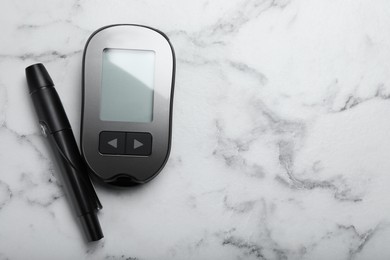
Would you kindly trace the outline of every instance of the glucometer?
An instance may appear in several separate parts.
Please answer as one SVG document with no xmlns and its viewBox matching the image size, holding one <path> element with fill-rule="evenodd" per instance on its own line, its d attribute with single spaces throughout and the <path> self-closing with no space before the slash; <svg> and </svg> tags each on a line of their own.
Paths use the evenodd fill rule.
<svg viewBox="0 0 390 260">
<path fill-rule="evenodd" d="M 174 51 L 167 37 L 160 31 L 145 26 L 124 24 L 104 27 L 93 33 L 86 45 L 83 58 L 83 85 L 81 139 L 81 150 L 88 167 L 98 178 L 106 183 L 119 186 L 128 186 L 147 182 L 157 175 L 166 163 L 170 150 L 173 94 L 175 70 L 175 60 Z"/>
<path fill-rule="evenodd" d="M 97 214 L 102 208 L 88 173 L 93 173 L 100 181 L 117 186 L 127 186 L 144 183 L 152 179 L 162 170 L 169 156 L 171 140 L 172 109 L 175 69 L 175 57 L 173 48 L 168 39 L 162 32 L 146 26 L 127 24 L 121 24 L 104 27 L 94 32 L 88 40 L 83 54 L 82 86 L 81 155 L 68 119 L 52 80 L 43 64 L 37 63 L 26 68 L 26 77 L 30 94 L 43 135 L 47 138 L 61 172 L 63 186 L 68 199 L 72 205 L 88 241 L 100 240 L 103 236 Z"/>
</svg>

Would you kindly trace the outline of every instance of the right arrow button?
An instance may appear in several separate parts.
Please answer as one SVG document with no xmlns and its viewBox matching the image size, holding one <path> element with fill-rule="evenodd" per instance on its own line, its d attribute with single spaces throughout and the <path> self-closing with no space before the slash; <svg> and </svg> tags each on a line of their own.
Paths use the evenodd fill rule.
<svg viewBox="0 0 390 260">
<path fill-rule="evenodd" d="M 134 139 L 134 146 L 133 144 L 134 150 L 138 148 L 143 146 L 144 144 L 136 139 Z"/>
<path fill-rule="evenodd" d="M 149 133 L 143 133 L 130 132 L 126 133 L 126 154 L 131 155 L 147 156 L 151 155 L 152 151 L 152 135 Z"/>
</svg>

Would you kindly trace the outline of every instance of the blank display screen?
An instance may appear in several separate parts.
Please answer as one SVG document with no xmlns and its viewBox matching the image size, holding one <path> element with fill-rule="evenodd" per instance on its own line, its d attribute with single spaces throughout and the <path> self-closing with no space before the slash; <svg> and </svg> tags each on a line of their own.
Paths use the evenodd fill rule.
<svg viewBox="0 0 390 260">
<path fill-rule="evenodd" d="M 153 118 L 154 73 L 155 71 L 155 52 L 148 50 L 104 49 L 103 53 L 102 74 L 102 87 L 101 104 L 100 119 L 104 121 L 141 122 L 151 122 Z"/>
</svg>

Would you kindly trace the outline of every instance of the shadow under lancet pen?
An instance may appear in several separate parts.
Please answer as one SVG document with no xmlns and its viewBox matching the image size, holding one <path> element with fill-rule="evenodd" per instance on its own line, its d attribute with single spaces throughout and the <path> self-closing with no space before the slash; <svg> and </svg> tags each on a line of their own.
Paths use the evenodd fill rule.
<svg viewBox="0 0 390 260">
<path fill-rule="evenodd" d="M 59 97 L 54 87 L 54 84 L 43 64 L 38 63 L 30 66 L 26 68 L 26 76 L 30 94 L 36 111 L 43 134 L 47 137 L 52 148 L 61 171 L 62 180 L 66 194 L 72 205 L 89 242 L 102 239 L 103 235 L 97 215 L 97 211 L 102 208 L 93 186 L 87 172 L 86 166 L 81 156 L 76 142 L 68 119 Z"/>
</svg>

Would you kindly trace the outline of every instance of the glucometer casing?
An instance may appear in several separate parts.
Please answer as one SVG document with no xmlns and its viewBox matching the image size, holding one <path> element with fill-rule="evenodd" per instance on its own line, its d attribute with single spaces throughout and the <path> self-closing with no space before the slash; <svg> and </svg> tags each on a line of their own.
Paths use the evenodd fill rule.
<svg viewBox="0 0 390 260">
<path fill-rule="evenodd" d="M 119 186 L 127 186 L 147 182 L 157 175 L 165 165 L 169 155 L 171 142 L 172 109 L 175 72 L 175 56 L 173 48 L 166 35 L 155 29 L 145 26 L 129 24 L 121 24 L 104 27 L 94 32 L 88 40 L 84 52 L 82 82 L 83 90 L 82 101 L 81 150 L 84 158 L 89 168 L 97 178 L 107 183 Z"/>
</svg>

